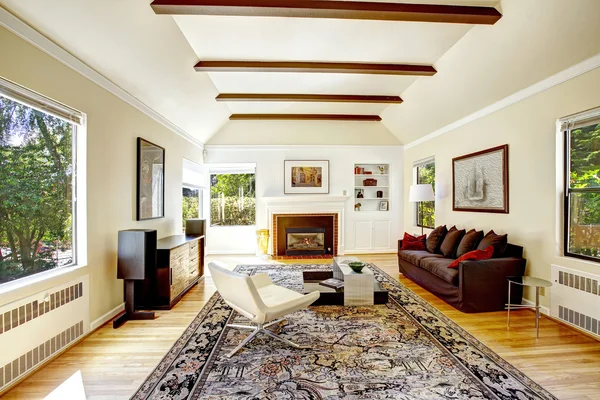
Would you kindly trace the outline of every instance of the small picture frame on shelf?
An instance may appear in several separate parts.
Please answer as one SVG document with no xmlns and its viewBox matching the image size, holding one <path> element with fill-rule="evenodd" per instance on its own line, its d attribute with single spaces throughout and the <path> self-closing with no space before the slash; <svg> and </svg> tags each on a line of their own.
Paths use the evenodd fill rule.
<svg viewBox="0 0 600 400">
<path fill-rule="evenodd" d="M 364 198 L 364 189 L 355 189 L 355 198 Z"/>
<path fill-rule="evenodd" d="M 379 202 L 379 211 L 388 211 L 389 205 L 388 201 L 386 200 L 384 200 Z"/>
</svg>

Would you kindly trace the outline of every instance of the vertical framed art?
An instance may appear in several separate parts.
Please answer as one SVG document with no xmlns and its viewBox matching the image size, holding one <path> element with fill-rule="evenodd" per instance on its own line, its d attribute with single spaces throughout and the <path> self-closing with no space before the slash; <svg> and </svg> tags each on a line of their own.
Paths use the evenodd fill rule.
<svg viewBox="0 0 600 400">
<path fill-rule="evenodd" d="M 165 184 L 165 149 L 138 136 L 137 141 L 137 182 L 136 221 L 161 218 L 165 216 L 164 198 Z"/>
</svg>

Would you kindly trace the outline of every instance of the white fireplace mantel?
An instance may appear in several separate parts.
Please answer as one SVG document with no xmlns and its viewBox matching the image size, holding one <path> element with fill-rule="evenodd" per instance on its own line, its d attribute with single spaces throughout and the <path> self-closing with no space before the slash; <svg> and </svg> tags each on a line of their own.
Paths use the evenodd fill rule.
<svg viewBox="0 0 600 400">
<path fill-rule="evenodd" d="M 345 204 L 350 196 L 311 195 L 289 195 L 291 196 L 263 197 L 261 199 L 266 205 L 267 220 L 265 225 L 269 227 L 269 231 L 273 230 L 273 218 L 274 214 L 297 214 L 326 213 L 337 214 L 338 218 L 338 244 L 337 255 L 344 255 L 345 244 L 344 246 Z M 273 255 L 272 242 L 269 245 L 269 252 Z M 274 232 L 271 232 L 271 238 Z"/>
</svg>

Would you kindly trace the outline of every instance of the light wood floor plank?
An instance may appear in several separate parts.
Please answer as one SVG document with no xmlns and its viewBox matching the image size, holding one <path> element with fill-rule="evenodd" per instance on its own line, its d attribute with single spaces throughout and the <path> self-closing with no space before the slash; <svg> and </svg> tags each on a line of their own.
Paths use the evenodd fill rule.
<svg viewBox="0 0 600 400">
<path fill-rule="evenodd" d="M 110 323 L 102 327 L 35 373 L 3 396 L 2 400 L 21 399 L 42 399 L 77 371 L 81 371 L 87 396 L 90 400 L 119 399 L 128 399 L 156 366 L 215 291 L 212 279 L 207 276 L 183 298 L 172 311 L 156 311 L 158 318 L 152 321 L 130 321 L 115 331 Z M 541 318 L 540 339 L 535 339 L 534 314 L 528 310 L 522 310 L 511 313 L 511 328 L 506 330 L 506 312 L 475 314 L 461 313 L 406 278 L 398 275 L 396 254 L 358 255 L 365 261 L 372 262 L 441 311 L 502 357 L 561 399 L 600 400 L 600 342 L 547 318 Z M 251 256 L 213 256 L 208 260 L 219 259 L 232 267 L 238 264 L 293 263 L 298 261 L 267 261 Z M 328 261 L 316 260 L 300 260 L 304 263 L 322 263 Z"/>
</svg>

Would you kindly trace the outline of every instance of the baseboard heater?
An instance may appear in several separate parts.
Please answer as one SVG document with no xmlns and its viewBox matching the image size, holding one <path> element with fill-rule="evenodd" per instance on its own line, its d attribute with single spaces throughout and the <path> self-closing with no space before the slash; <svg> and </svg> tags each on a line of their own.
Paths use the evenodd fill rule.
<svg viewBox="0 0 600 400">
<path fill-rule="evenodd" d="M 600 338 L 600 275 L 591 274 L 576 270 L 556 265 L 552 265 L 551 274 L 553 285 L 551 289 L 551 315 L 556 318 L 566 323 L 595 336 Z"/>
<path fill-rule="evenodd" d="M 60 352 L 73 344 L 89 332 L 90 327 L 89 314 L 89 276 L 85 275 L 74 280 L 51 288 L 0 307 L 0 382 L 0 393 L 16 383 L 39 367 Z"/>
</svg>

